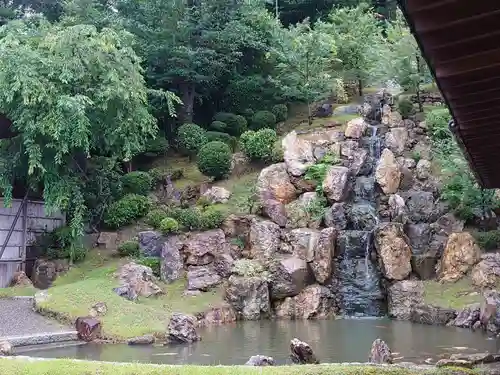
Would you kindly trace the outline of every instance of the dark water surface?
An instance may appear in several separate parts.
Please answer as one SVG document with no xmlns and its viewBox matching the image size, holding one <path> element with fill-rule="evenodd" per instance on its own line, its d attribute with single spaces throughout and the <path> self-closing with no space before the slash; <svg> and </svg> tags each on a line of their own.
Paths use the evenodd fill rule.
<svg viewBox="0 0 500 375">
<path fill-rule="evenodd" d="M 102 345 L 90 344 L 79 346 L 26 352 L 25 355 L 52 358 L 74 358 L 92 360 L 127 362 L 138 362 L 172 364 L 199 364 L 203 365 L 222 364 L 244 364 L 250 356 L 257 354 L 272 356 L 280 364 L 288 363 L 289 344 L 291 339 L 296 337 L 309 343 L 321 362 L 366 362 L 372 343 L 377 337 L 386 341 L 400 361 L 409 361 L 421 363 L 428 358 L 437 359 L 444 355 L 451 353 L 498 352 L 499 348 L 497 340 L 489 339 L 481 333 L 463 329 L 423 325 L 384 319 L 343 319 L 322 321 L 269 321 L 247 322 L 205 329 L 201 331 L 203 341 L 191 345 L 181 346 L 143 347 L 130 347 L 124 344 L 116 345 L 108 344 Z"/>
</svg>

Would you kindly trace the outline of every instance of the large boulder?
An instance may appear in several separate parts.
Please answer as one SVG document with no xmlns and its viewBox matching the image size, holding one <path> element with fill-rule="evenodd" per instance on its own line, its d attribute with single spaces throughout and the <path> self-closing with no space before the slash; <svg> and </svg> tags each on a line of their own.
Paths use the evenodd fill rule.
<svg viewBox="0 0 500 375">
<path fill-rule="evenodd" d="M 313 257 L 310 266 L 313 273 L 314 277 L 318 283 L 323 284 L 329 279 L 332 273 L 332 266 L 336 243 L 337 231 L 333 228 L 326 228 L 321 231 L 318 240 L 313 250 Z"/>
<path fill-rule="evenodd" d="M 348 181 L 349 169 L 345 167 L 338 166 L 334 166 L 329 168 L 327 172 L 324 180 L 322 185 L 324 192 L 329 200 L 332 202 L 337 202 L 342 201 L 345 197 L 347 193 Z"/>
<path fill-rule="evenodd" d="M 401 178 L 401 174 L 400 167 L 395 158 L 394 154 L 389 149 L 385 148 L 382 152 L 380 159 L 376 168 L 375 175 L 376 181 L 379 185 L 384 193 L 385 194 L 394 194 L 398 189 L 400 182 Z"/>
<path fill-rule="evenodd" d="M 164 241 L 161 252 L 160 272 L 160 276 L 161 280 L 165 282 L 170 283 L 178 279 L 182 276 L 183 272 L 183 260 L 181 254 L 181 250 L 183 246 L 183 242 L 181 240 L 178 236 L 170 236 Z"/>
<path fill-rule="evenodd" d="M 432 222 L 431 216 L 433 215 L 435 207 L 434 202 L 434 195 L 430 192 L 423 191 L 419 191 L 411 190 L 402 195 L 404 196 L 409 217 L 413 222 Z"/>
<path fill-rule="evenodd" d="M 319 239 L 320 235 L 320 231 L 315 229 L 303 228 L 294 229 L 285 234 L 284 238 L 289 249 L 288 253 L 290 253 L 294 256 L 301 259 L 305 260 L 307 262 L 312 262 L 314 255 L 314 251 L 317 246 Z"/>
<path fill-rule="evenodd" d="M 402 127 L 396 127 L 391 129 L 391 131 L 387 133 L 385 141 L 386 147 L 390 149 L 395 155 L 400 155 L 404 152 L 407 140 L 408 140 L 408 132 L 406 128 Z"/>
<path fill-rule="evenodd" d="M 192 233 L 186 241 L 183 248 L 183 252 L 186 257 L 186 265 L 199 266 L 207 265 L 213 262 L 216 256 L 229 251 L 229 247 L 226 241 L 224 232 L 220 229 L 216 229 L 197 233 Z"/>
<path fill-rule="evenodd" d="M 368 174 L 367 170 L 371 169 L 370 163 L 367 163 L 368 157 L 368 152 L 365 148 L 361 148 L 352 152 L 351 156 L 348 159 L 348 164 L 351 175 Z"/>
<path fill-rule="evenodd" d="M 252 258 L 264 260 L 271 259 L 275 256 L 278 251 L 280 243 L 281 229 L 276 223 L 270 221 L 262 220 L 256 218 L 252 220 L 250 230 L 250 257 Z"/>
<path fill-rule="evenodd" d="M 220 203 L 227 203 L 231 196 L 231 192 L 224 188 L 223 187 L 213 186 L 201 195 L 209 202 L 213 204 Z"/>
<path fill-rule="evenodd" d="M 316 357 L 313 351 L 308 343 L 301 341 L 296 338 L 291 340 L 290 347 L 291 354 L 290 356 L 293 362 L 297 364 L 318 364 L 319 362 Z"/>
<path fill-rule="evenodd" d="M 192 266 L 188 269 L 187 276 L 187 290 L 198 290 L 207 291 L 211 288 L 221 283 L 222 279 L 220 275 L 216 271 L 214 267 L 210 266 Z"/>
<path fill-rule="evenodd" d="M 300 176 L 305 173 L 309 166 L 313 165 L 315 161 L 312 143 L 308 140 L 298 137 L 296 132 L 292 131 L 283 138 L 282 145 L 284 152 L 284 160 L 289 173 L 294 176 Z"/>
<path fill-rule="evenodd" d="M 481 310 L 481 306 L 478 302 L 477 304 L 470 305 L 457 312 L 457 316 L 451 324 L 453 326 L 461 328 L 472 328 L 477 321 L 479 321 L 480 317 Z"/>
<path fill-rule="evenodd" d="M 369 358 L 369 363 L 382 364 L 393 364 L 393 358 L 392 353 L 388 345 L 384 341 L 380 339 L 376 339 L 373 343 L 370 351 Z"/>
<path fill-rule="evenodd" d="M 75 326 L 77 333 L 79 339 L 88 342 L 93 341 L 100 338 L 102 330 L 102 326 L 100 321 L 94 317 L 80 317 L 76 319 Z"/>
<path fill-rule="evenodd" d="M 413 254 L 422 254 L 428 249 L 431 236 L 431 228 L 430 224 L 426 223 L 421 223 L 417 224 L 409 224 L 405 227 L 407 236 L 409 240 Z"/>
<path fill-rule="evenodd" d="M 161 232 L 151 231 L 143 231 L 138 233 L 138 239 L 140 252 L 145 256 L 150 257 L 160 257 L 161 255 L 163 244 L 163 238 Z"/>
<path fill-rule="evenodd" d="M 411 269 L 411 250 L 408 244 L 408 239 L 403 231 L 403 225 L 396 223 L 384 223 L 377 228 L 375 232 L 375 244 L 379 257 L 381 269 L 385 277 L 391 280 L 402 280 L 409 276 Z"/>
<path fill-rule="evenodd" d="M 483 255 L 480 262 L 472 269 L 471 276 L 473 285 L 480 288 L 495 288 L 498 284 L 499 279 L 500 280 L 500 253 L 491 253 Z"/>
<path fill-rule="evenodd" d="M 335 203 L 325 211 L 324 220 L 326 227 L 332 227 L 338 230 L 344 230 L 347 226 L 347 220 L 346 216 L 345 203 Z"/>
<path fill-rule="evenodd" d="M 158 295 L 163 293 L 162 289 L 157 285 L 155 283 L 156 279 L 151 268 L 134 262 L 130 262 L 120 267 L 117 272 L 116 275 L 122 288 L 124 287 L 128 289 L 128 293 L 133 292 L 137 296 L 149 297 Z"/>
<path fill-rule="evenodd" d="M 308 265 L 305 260 L 292 256 L 273 262 L 270 266 L 270 295 L 272 300 L 279 300 L 288 297 L 294 296 L 298 294 L 312 281 Z"/>
<path fill-rule="evenodd" d="M 247 245 L 249 241 L 250 228 L 251 223 L 255 216 L 253 215 L 239 215 L 231 214 L 226 218 L 222 224 L 221 228 L 227 237 L 234 238 L 238 238 L 243 240 Z"/>
<path fill-rule="evenodd" d="M 403 280 L 405 281 L 394 282 L 388 289 L 388 300 L 389 316 L 401 320 L 410 320 L 412 309 L 415 306 L 423 303 L 424 287 L 422 281 L 416 280 Z"/>
<path fill-rule="evenodd" d="M 197 321 L 196 317 L 179 313 L 173 313 L 171 317 L 168 325 L 167 332 L 169 342 L 174 343 L 192 343 L 201 340 L 201 337 L 197 331 Z"/>
<path fill-rule="evenodd" d="M 361 117 L 360 118 L 356 118 L 352 120 L 348 121 L 345 131 L 345 137 L 349 138 L 360 139 L 363 135 L 368 126 L 367 122 Z"/>
<path fill-rule="evenodd" d="M 497 334 L 500 330 L 500 293 L 495 290 L 489 290 L 484 293 L 484 300 L 481 306 L 480 316 L 479 320 L 482 327 L 488 331 Z"/>
<path fill-rule="evenodd" d="M 420 304 L 413 306 L 410 315 L 410 320 L 415 323 L 425 324 L 430 325 L 447 325 L 449 322 L 454 320 L 456 316 L 456 311 L 452 309 L 448 309 L 426 304 Z"/>
<path fill-rule="evenodd" d="M 351 228 L 355 230 L 370 231 L 374 229 L 378 223 L 378 218 L 375 209 L 372 205 L 363 203 L 352 205 L 348 212 L 348 221 Z"/>
<path fill-rule="evenodd" d="M 248 277 L 232 275 L 228 280 L 225 292 L 225 299 L 233 308 L 236 312 L 239 318 L 246 320 L 259 320 L 268 317 L 270 312 L 270 305 L 269 290 L 267 280 L 262 277 Z"/>
<path fill-rule="evenodd" d="M 336 312 L 335 297 L 327 287 L 319 285 L 312 285 L 307 287 L 295 297 L 288 297 L 281 301 L 275 302 L 275 317 L 281 319 L 324 319 L 334 316 Z"/>
<path fill-rule="evenodd" d="M 431 175 L 431 171 L 432 167 L 431 162 L 425 159 L 422 159 L 418 161 L 416 168 L 416 174 L 417 178 L 421 180 L 425 180 L 429 178 Z"/>
<path fill-rule="evenodd" d="M 438 275 L 439 280 L 443 282 L 453 282 L 463 277 L 474 265 L 480 261 L 481 252 L 470 233 L 466 232 L 460 233 L 453 233 L 449 236 L 441 261 L 441 263 Z"/>
<path fill-rule="evenodd" d="M 206 326 L 213 325 L 218 325 L 235 322 L 237 320 L 237 316 L 235 310 L 227 303 L 222 303 L 221 305 L 211 308 L 203 313 L 201 319 L 199 317 L 199 324 Z"/>
</svg>

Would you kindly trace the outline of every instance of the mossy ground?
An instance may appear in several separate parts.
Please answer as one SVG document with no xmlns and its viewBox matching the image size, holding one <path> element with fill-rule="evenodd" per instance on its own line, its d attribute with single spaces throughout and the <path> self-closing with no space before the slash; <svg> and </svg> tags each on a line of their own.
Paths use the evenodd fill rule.
<svg viewBox="0 0 500 375">
<path fill-rule="evenodd" d="M 251 375 L 255 374 L 264 375 L 411 375 L 415 374 L 438 375 L 460 375 L 473 374 L 474 372 L 470 370 L 447 369 L 420 371 L 408 369 L 389 367 L 350 366 L 334 365 L 302 366 L 253 367 L 235 366 L 159 366 L 140 364 L 116 364 L 97 362 L 89 362 L 65 360 L 33 361 L 35 362 L 18 360 L 0 359 L 0 373 L 12 375 Z"/>
<path fill-rule="evenodd" d="M 482 302 L 482 294 L 473 287 L 470 279 L 466 277 L 454 283 L 441 283 L 434 281 L 424 281 L 424 299 L 426 303 L 445 308 L 461 309 L 471 304 Z"/>
</svg>

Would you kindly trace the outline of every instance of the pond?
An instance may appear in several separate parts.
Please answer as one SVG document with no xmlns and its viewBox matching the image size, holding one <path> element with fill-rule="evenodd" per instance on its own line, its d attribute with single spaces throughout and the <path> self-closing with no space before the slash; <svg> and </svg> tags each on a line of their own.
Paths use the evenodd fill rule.
<svg viewBox="0 0 500 375">
<path fill-rule="evenodd" d="M 201 329 L 202 341 L 191 345 L 179 346 L 132 347 L 124 344 L 117 345 L 109 344 L 100 345 L 92 344 L 27 352 L 22 354 L 38 357 L 55 358 L 73 358 L 91 360 L 169 364 L 229 365 L 244 364 L 250 356 L 258 354 L 272 356 L 280 364 L 290 363 L 288 357 L 290 340 L 295 337 L 308 342 L 321 362 L 366 362 L 373 341 L 378 338 L 383 339 L 392 349 L 399 361 L 422 363 L 429 358 L 436 360 L 451 353 L 499 352 L 498 340 L 490 339 L 484 334 L 464 329 L 423 325 L 385 319 L 342 319 L 340 320 L 308 321 L 272 321 L 242 322 L 235 324 Z"/>
</svg>

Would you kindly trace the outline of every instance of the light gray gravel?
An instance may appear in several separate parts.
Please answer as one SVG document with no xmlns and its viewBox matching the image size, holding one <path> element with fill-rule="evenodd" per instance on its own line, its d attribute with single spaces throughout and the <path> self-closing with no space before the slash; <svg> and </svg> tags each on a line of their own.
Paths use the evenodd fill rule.
<svg viewBox="0 0 500 375">
<path fill-rule="evenodd" d="M 0 299 L 0 339 L 3 337 L 29 335 L 43 333 L 67 331 L 72 328 L 61 325 L 44 317 L 33 310 L 33 299 Z"/>
</svg>

